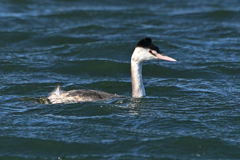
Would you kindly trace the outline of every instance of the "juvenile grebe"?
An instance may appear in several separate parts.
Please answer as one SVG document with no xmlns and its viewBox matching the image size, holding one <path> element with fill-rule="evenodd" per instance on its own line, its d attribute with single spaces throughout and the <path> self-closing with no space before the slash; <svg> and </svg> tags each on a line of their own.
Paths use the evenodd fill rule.
<svg viewBox="0 0 240 160">
<path fill-rule="evenodd" d="M 142 65 L 145 60 L 153 60 L 160 59 L 170 61 L 176 61 L 176 60 L 170 57 L 163 55 L 160 51 L 158 47 L 153 44 L 151 38 L 147 37 L 146 38 L 139 41 L 132 55 L 131 60 L 131 68 L 132 90 L 132 97 L 137 98 L 139 98 L 145 96 L 145 89 L 143 84 L 142 75 Z M 114 94 L 110 94 L 102 91 L 90 90 L 83 89 L 79 90 L 76 90 L 64 91 L 60 89 L 60 86 L 57 86 L 57 87 L 54 91 L 50 93 L 48 99 L 52 104 L 59 103 L 73 103 L 90 101 L 94 101 L 111 99 L 126 98 L 126 97 Z"/>
</svg>

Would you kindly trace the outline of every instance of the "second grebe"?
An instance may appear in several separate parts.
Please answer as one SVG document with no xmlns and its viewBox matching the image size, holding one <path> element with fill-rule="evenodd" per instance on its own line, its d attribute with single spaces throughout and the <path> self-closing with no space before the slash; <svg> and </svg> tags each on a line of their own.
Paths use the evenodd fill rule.
<svg viewBox="0 0 240 160">
<path fill-rule="evenodd" d="M 131 68 L 132 90 L 132 97 L 137 98 L 139 98 L 145 96 L 145 89 L 143 84 L 142 75 L 142 65 L 145 60 L 153 60 L 160 59 L 170 61 L 176 61 L 176 60 L 170 57 L 163 55 L 160 51 L 158 47 L 153 44 L 151 38 L 147 37 L 146 38 L 139 41 L 132 55 L 131 60 Z M 61 103 L 73 103 L 90 101 L 94 101 L 111 99 L 126 98 L 126 97 L 114 94 L 107 93 L 102 91 L 90 90 L 83 89 L 77 90 L 64 91 L 60 89 L 60 86 L 57 86 L 57 87 L 54 91 L 50 93 L 48 99 L 52 104 Z"/>
</svg>

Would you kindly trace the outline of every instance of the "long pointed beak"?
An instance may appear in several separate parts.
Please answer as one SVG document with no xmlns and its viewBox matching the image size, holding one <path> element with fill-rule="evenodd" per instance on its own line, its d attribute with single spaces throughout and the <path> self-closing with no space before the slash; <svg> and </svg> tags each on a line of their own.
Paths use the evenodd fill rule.
<svg viewBox="0 0 240 160">
<path fill-rule="evenodd" d="M 160 59 L 168 61 L 178 61 L 172 58 L 164 55 L 158 54 L 156 54 L 156 56 L 159 60 Z"/>
</svg>

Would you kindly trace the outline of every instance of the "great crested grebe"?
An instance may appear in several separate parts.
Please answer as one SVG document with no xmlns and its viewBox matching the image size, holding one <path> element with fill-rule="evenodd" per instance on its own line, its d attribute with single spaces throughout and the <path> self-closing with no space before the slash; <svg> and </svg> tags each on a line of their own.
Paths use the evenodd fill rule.
<svg viewBox="0 0 240 160">
<path fill-rule="evenodd" d="M 131 60 L 131 68 L 132 90 L 132 97 L 137 98 L 139 98 L 145 96 L 145 89 L 143 84 L 142 75 L 142 65 L 145 60 L 153 60 L 160 59 L 170 61 L 176 61 L 176 60 L 170 57 L 166 56 L 162 54 L 157 46 L 153 44 L 151 38 L 147 37 L 146 38 L 139 41 L 132 55 Z M 76 90 L 64 91 L 60 89 L 60 86 L 57 86 L 55 90 L 51 92 L 48 98 L 48 99 L 52 104 L 61 103 L 73 103 L 91 101 L 105 100 L 112 99 L 126 98 L 126 97 L 114 94 L 107 93 L 102 91 L 92 90 L 88 90 L 84 89 Z"/>
</svg>

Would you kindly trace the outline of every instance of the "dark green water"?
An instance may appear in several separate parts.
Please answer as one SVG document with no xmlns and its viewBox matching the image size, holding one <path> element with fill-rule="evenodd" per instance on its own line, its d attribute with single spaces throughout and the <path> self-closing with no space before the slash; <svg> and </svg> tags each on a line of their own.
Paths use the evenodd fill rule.
<svg viewBox="0 0 240 160">
<path fill-rule="evenodd" d="M 167 0 L 163 1 L 151 0 L 112 1 L 108 0 L 99 1 L 75 0 L 0 0 L 0 160 L 45 160 L 108 159 L 144 160 L 150 159 L 240 159 L 240 0 L 212 0 L 190 1 Z M 37 103 L 40 97 L 46 97 L 58 83 L 65 90 L 86 88 L 99 90 L 131 97 L 130 62 L 131 54 L 137 42 L 147 36 L 152 37 L 153 41 L 165 54 L 178 60 L 178 62 L 154 61 L 145 63 L 143 67 L 143 74 L 147 97 L 136 99 L 127 99 L 114 101 L 51 105 Z"/>
</svg>

